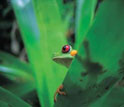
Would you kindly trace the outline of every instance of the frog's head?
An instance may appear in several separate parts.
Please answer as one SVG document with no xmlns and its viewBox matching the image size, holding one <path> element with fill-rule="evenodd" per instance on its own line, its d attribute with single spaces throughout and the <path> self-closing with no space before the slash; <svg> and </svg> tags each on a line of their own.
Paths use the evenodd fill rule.
<svg viewBox="0 0 124 107">
<path fill-rule="evenodd" d="M 77 53 L 77 51 L 72 49 L 73 48 L 69 45 L 64 45 L 66 46 L 63 46 L 60 54 L 58 54 L 56 53 L 53 58 L 53 62 L 54 61 L 59 64 L 63 65 L 67 67 L 69 67 L 74 57 Z"/>
</svg>

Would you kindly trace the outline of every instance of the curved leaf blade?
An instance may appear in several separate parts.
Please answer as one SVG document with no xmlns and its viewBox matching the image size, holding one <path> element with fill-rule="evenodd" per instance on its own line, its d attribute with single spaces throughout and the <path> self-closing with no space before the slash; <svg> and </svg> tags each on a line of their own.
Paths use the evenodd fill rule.
<svg viewBox="0 0 124 107">
<path fill-rule="evenodd" d="M 95 11 L 97 0 L 77 0 L 76 4 L 77 8 L 76 13 L 76 39 L 75 48 L 78 49 L 80 44 L 81 44 L 82 41 L 85 37 L 88 31 L 93 23 L 93 19 L 94 17 Z"/>
<path fill-rule="evenodd" d="M 28 73 L 32 73 L 32 70 L 29 64 L 23 61 L 23 62 L 14 56 L 8 53 L 1 51 L 0 52 L 0 64 L 8 65 L 19 69 Z"/>
<path fill-rule="evenodd" d="M 29 74 L 19 69 L 8 65 L 9 66 L 1 64 L 0 65 L 0 70 L 1 74 L 6 75 L 9 79 L 9 75 L 11 77 L 15 77 L 18 78 L 16 77 L 22 78 L 28 80 L 33 79 L 33 77 Z M 10 79 L 11 79 L 11 78 L 10 77 Z"/>
<path fill-rule="evenodd" d="M 0 88 L 0 101 L 4 102 L 9 105 L 13 107 L 31 107 L 31 106 L 22 100 L 18 97 L 6 90 L 2 88 Z"/>
<path fill-rule="evenodd" d="M 3 86 L 3 88 L 7 89 L 8 90 L 14 94 L 19 97 L 22 97 L 28 93 L 36 89 L 36 87 L 34 81 L 27 81 L 29 82 L 25 81 L 27 82 L 17 83 L 16 83 L 8 85 Z M 16 87 L 16 88 L 15 89 L 15 87 Z"/>
</svg>

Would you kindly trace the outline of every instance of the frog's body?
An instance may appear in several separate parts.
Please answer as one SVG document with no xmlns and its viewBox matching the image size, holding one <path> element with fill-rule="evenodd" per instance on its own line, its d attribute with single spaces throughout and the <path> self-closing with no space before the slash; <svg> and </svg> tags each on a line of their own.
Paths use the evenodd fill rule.
<svg viewBox="0 0 124 107">
<path fill-rule="evenodd" d="M 63 54 L 60 56 L 53 57 L 53 61 L 54 61 L 59 64 L 66 66 L 68 69 L 73 59 L 73 56 L 72 56 L 68 54 Z"/>
<path fill-rule="evenodd" d="M 66 66 L 68 69 L 70 65 L 71 64 L 74 57 L 77 53 L 77 51 L 72 49 L 72 47 L 68 45 L 67 45 L 63 46 L 63 47 L 60 55 L 56 55 L 58 54 L 54 55 L 53 60 L 54 61 L 59 64 Z M 61 85 L 57 90 L 55 93 L 54 98 L 55 103 L 56 101 L 56 97 L 57 93 L 61 95 L 66 95 L 66 93 L 64 92 L 59 91 L 62 89 L 63 89 L 63 85 Z"/>
</svg>

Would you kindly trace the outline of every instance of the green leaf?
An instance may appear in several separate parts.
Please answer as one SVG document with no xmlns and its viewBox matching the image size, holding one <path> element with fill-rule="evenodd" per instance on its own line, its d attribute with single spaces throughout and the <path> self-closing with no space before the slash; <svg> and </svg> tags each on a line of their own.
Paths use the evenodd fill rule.
<svg viewBox="0 0 124 107">
<path fill-rule="evenodd" d="M 124 47 L 123 49 L 124 41 L 124 30 L 123 32 L 124 24 L 124 15 L 123 13 L 124 9 L 123 0 L 105 0 L 101 5 L 97 14 L 95 18 L 95 21 L 93 25 L 82 43 L 78 54 L 74 60 L 73 61 L 68 73 L 67 74 L 63 84 L 64 84 L 64 91 L 66 92 L 67 96 L 58 96 L 57 103 L 55 103 L 55 107 L 69 107 L 67 106 L 76 107 L 74 106 L 82 107 L 82 106 L 86 107 L 93 103 L 94 101 L 98 101 L 98 99 L 104 97 L 104 96 L 109 94 L 113 88 L 116 82 L 124 76 Z"/>
<path fill-rule="evenodd" d="M 25 72 L 24 71 L 19 69 L 19 68 L 12 67 L 11 65 L 6 65 L 0 64 L 0 72 L 4 75 L 8 77 L 10 79 L 14 80 L 15 78 L 19 77 L 17 78 L 21 78 L 27 80 L 33 79 L 33 77 L 29 74 Z M 13 79 L 13 78 L 14 78 L 14 79 Z"/>
<path fill-rule="evenodd" d="M 8 103 L 8 106 L 15 107 L 31 107 L 31 106 L 22 100 L 18 97 L 6 90 L 2 88 L 0 88 L 0 106 L 1 104 L 7 106 Z"/>
<path fill-rule="evenodd" d="M 24 81 L 20 83 L 16 82 L 18 83 L 16 83 L 3 86 L 3 88 L 4 88 L 15 94 L 16 96 L 21 97 L 22 97 L 28 93 L 34 90 L 35 90 L 36 87 L 34 81 L 30 81 L 26 82 L 28 81 L 24 82 Z M 16 87 L 16 88 L 15 89 L 15 87 Z"/>
<path fill-rule="evenodd" d="M 75 20 L 76 26 L 76 39 L 75 48 L 78 49 L 79 47 L 79 46 L 86 35 L 88 31 L 93 23 L 93 22 L 95 11 L 97 0 L 77 0 L 76 5 L 77 9 L 76 10 L 76 22 Z"/>
<path fill-rule="evenodd" d="M 101 99 L 94 104 L 90 106 L 92 107 L 123 107 L 124 105 L 124 99 L 123 101 L 124 97 L 124 88 L 120 87 L 115 87 L 117 88 L 113 88 L 113 89 L 107 97 L 106 95 L 104 100 L 102 99 Z"/>
<path fill-rule="evenodd" d="M 65 20 L 63 19 L 69 15 L 66 13 L 69 13 L 73 11 L 74 9 L 74 2 L 72 2 L 72 1 L 68 3 L 65 3 L 61 0 L 56 0 L 55 3 L 56 1 L 59 12 L 62 17 L 63 21 Z"/>
<path fill-rule="evenodd" d="M 63 22 L 65 27 L 65 31 L 67 31 L 67 29 L 71 26 L 72 29 L 74 26 L 75 25 L 71 23 L 73 23 L 72 19 L 74 19 L 73 16 L 74 18 L 74 13 L 75 1 L 68 1 L 68 3 L 64 3 L 64 1 L 62 0 L 56 0 L 58 9 L 59 11 L 59 13 Z"/>
<path fill-rule="evenodd" d="M 1 101 L 0 102 L 0 107 L 9 107 L 8 103 Z"/>
<path fill-rule="evenodd" d="M 15 68 L 23 71 L 31 74 L 32 72 L 32 70 L 29 64 L 23 61 L 21 61 L 17 58 L 13 56 L 12 55 L 5 52 L 0 51 L 0 64 L 3 64 L 8 66 L 8 65 L 13 67 L 11 68 Z"/>
<path fill-rule="evenodd" d="M 64 36 L 65 30 L 61 17 L 59 13 L 58 7 L 55 0 L 48 1 L 44 0 L 40 1 L 41 0 L 35 0 L 33 1 L 36 14 L 38 20 L 36 21 L 33 10 L 31 1 L 29 0 L 24 1 L 22 0 L 21 1 L 22 4 L 20 5 L 19 1 L 15 0 L 12 1 L 14 9 L 22 35 L 27 51 L 30 63 L 31 63 L 34 72 L 34 76 L 36 81 L 38 95 L 41 103 L 43 107 L 52 107 L 53 105 L 53 99 L 54 93 L 59 85 L 60 85 L 65 75 L 66 71 L 66 69 L 56 64 L 52 61 L 52 54 L 60 50 L 63 45 L 67 43 Z M 39 27 L 38 29 L 37 23 L 38 22 Z"/>
<path fill-rule="evenodd" d="M 10 79 L 12 79 L 16 77 L 17 79 L 17 77 L 29 80 L 33 78 L 32 75 L 32 70 L 30 66 L 30 65 L 25 62 L 20 61 L 19 59 L 7 53 L 0 51 L 0 72 L 4 75 L 5 75 Z"/>
</svg>

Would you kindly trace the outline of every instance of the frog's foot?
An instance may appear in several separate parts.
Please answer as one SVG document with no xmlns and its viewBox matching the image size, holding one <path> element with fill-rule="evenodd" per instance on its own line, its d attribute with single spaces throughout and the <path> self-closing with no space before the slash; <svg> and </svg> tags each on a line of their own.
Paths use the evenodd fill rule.
<svg viewBox="0 0 124 107">
<path fill-rule="evenodd" d="M 64 95 L 66 95 L 66 93 L 60 90 L 64 89 L 63 88 L 63 85 L 60 85 L 58 89 L 56 91 L 54 95 L 54 102 L 58 101 L 57 100 L 56 98 L 57 94 Z"/>
</svg>

